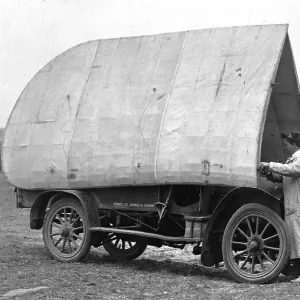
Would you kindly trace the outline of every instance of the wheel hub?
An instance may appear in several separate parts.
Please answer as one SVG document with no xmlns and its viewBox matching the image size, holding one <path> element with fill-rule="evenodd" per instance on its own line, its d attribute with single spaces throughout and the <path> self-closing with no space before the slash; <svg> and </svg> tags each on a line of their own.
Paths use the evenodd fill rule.
<svg viewBox="0 0 300 300">
<path fill-rule="evenodd" d="M 73 233 L 73 231 L 71 227 L 72 226 L 70 226 L 67 224 L 63 224 L 61 229 L 60 231 L 60 235 L 65 238 L 66 238 L 70 237 Z"/>
<path fill-rule="evenodd" d="M 263 242 L 259 237 L 255 236 L 254 236 L 249 239 L 248 244 L 247 251 L 248 249 L 249 254 L 254 255 L 259 254 L 263 248 Z"/>
</svg>

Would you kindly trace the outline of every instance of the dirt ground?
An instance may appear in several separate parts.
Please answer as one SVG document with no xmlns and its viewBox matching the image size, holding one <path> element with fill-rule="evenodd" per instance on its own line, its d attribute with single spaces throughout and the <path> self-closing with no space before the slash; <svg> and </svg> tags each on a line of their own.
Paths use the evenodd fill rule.
<svg viewBox="0 0 300 300">
<path fill-rule="evenodd" d="M 300 284 L 290 283 L 287 277 L 282 275 L 273 284 L 261 285 L 240 284 L 233 281 L 224 268 L 205 268 L 199 264 L 199 256 L 194 256 L 191 252 L 191 247 L 180 250 L 165 247 L 161 248 L 148 247 L 144 254 L 134 261 L 128 262 L 117 261 L 112 259 L 103 248 L 92 248 L 86 262 L 66 264 L 55 261 L 48 255 L 42 240 L 41 231 L 29 230 L 29 209 L 15 209 L 15 200 L 13 194 L 13 188 L 6 183 L 4 177 L 0 172 L 0 299 L 213 299 L 256 299 L 270 299 L 274 300 L 291 299 L 300 299 Z M 30 290 L 21 294 L 10 292 L 19 289 L 34 289 L 38 290 Z"/>
</svg>

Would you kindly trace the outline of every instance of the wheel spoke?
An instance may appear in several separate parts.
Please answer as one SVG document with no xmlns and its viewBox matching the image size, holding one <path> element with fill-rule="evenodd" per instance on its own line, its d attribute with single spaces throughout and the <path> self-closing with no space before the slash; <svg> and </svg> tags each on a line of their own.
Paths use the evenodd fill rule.
<svg viewBox="0 0 300 300">
<path fill-rule="evenodd" d="M 64 223 L 61 218 L 59 214 L 57 212 L 56 216 L 57 218 L 60 222 L 62 225 Z"/>
<path fill-rule="evenodd" d="M 79 216 L 71 223 L 72 227 L 80 218 L 80 216 Z"/>
<path fill-rule="evenodd" d="M 268 227 L 269 227 L 270 223 L 268 222 L 267 224 L 260 235 L 261 235 L 262 238 L 264 234 Z"/>
<path fill-rule="evenodd" d="M 51 237 L 56 236 L 61 234 L 59 233 L 53 233 L 50 235 Z"/>
<path fill-rule="evenodd" d="M 263 262 L 261 256 L 261 254 L 259 254 L 258 257 L 261 267 L 262 271 L 264 271 L 265 267 L 264 268 Z"/>
<path fill-rule="evenodd" d="M 66 223 L 68 219 L 67 216 L 67 210 L 68 209 L 64 208 L 64 219 Z"/>
<path fill-rule="evenodd" d="M 126 248 L 125 244 L 125 240 L 122 240 L 122 250 L 125 250 Z"/>
<path fill-rule="evenodd" d="M 60 243 L 63 238 L 61 236 L 55 243 L 54 245 L 55 247 Z"/>
<path fill-rule="evenodd" d="M 73 228 L 73 231 L 75 231 L 83 229 L 83 226 L 79 226 L 81 227 L 77 227 Z"/>
<path fill-rule="evenodd" d="M 241 269 L 243 269 L 247 262 L 250 256 L 248 254 L 247 256 L 241 267 Z"/>
<path fill-rule="evenodd" d="M 129 247 L 132 248 L 132 245 L 131 241 L 128 241 Z"/>
<path fill-rule="evenodd" d="M 247 217 L 246 222 L 247 222 L 250 233 L 250 236 L 254 235 L 253 234 L 252 230 L 251 225 L 248 218 Z"/>
<path fill-rule="evenodd" d="M 279 237 L 279 235 L 277 234 L 274 235 L 267 238 L 263 239 L 264 242 L 274 238 L 277 237 Z"/>
<path fill-rule="evenodd" d="M 263 251 L 262 250 L 262 254 L 266 257 L 269 262 L 274 263 L 274 261 Z"/>
<path fill-rule="evenodd" d="M 256 225 L 255 234 L 258 235 L 259 222 L 259 218 L 257 215 L 256 221 Z"/>
<path fill-rule="evenodd" d="M 80 236 L 74 233 L 73 232 L 73 236 L 74 236 L 78 239 L 82 240 L 84 239 Z"/>
<path fill-rule="evenodd" d="M 255 257 L 257 256 L 253 255 L 252 258 L 251 271 L 252 275 L 254 273 L 255 265 Z"/>
<path fill-rule="evenodd" d="M 116 243 L 115 241 L 114 245 L 117 246 L 120 240 L 120 238 L 117 238 Z"/>
<path fill-rule="evenodd" d="M 280 249 L 281 248 L 277 248 L 264 245 L 264 248 L 266 248 L 270 250 L 279 251 Z"/>
<path fill-rule="evenodd" d="M 244 250 L 242 251 L 241 251 L 237 253 L 232 257 L 235 258 L 236 258 L 248 252 L 246 251 L 248 250 Z"/>
<path fill-rule="evenodd" d="M 70 254 L 72 253 L 72 248 L 70 239 L 68 239 L 69 255 Z"/>
<path fill-rule="evenodd" d="M 245 234 L 247 233 L 243 232 L 238 226 L 237 230 L 247 239 L 251 238 Z"/>
<path fill-rule="evenodd" d="M 247 248 L 247 243 L 235 241 L 232 241 L 232 244 L 241 245 L 246 246 Z"/>
<path fill-rule="evenodd" d="M 65 250 L 66 240 L 67 239 L 64 239 L 63 244 L 61 250 L 62 254 L 64 250 Z"/>
<path fill-rule="evenodd" d="M 71 210 L 69 218 L 71 224 L 72 220 L 74 210 L 72 208 Z"/>
<path fill-rule="evenodd" d="M 70 236 L 70 240 L 73 242 L 74 246 L 74 250 L 75 250 L 80 247 L 78 245 L 72 236 L 71 238 Z"/>
<path fill-rule="evenodd" d="M 115 241 L 116 239 L 117 241 L 117 237 L 115 236 L 111 237 L 113 238 L 106 237 L 108 238 L 105 240 L 106 243 Z"/>
<path fill-rule="evenodd" d="M 60 229 L 61 227 L 62 226 L 54 222 L 52 222 L 52 226 L 57 228 Z"/>
</svg>

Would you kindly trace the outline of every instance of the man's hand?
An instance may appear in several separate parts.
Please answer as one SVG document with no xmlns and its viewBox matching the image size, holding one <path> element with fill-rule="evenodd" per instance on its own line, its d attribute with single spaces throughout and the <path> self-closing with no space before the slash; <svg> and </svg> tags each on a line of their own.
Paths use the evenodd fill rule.
<svg viewBox="0 0 300 300">
<path fill-rule="evenodd" d="M 261 162 L 258 170 L 261 172 L 261 173 L 266 175 L 269 171 L 270 163 L 262 162 Z"/>
</svg>

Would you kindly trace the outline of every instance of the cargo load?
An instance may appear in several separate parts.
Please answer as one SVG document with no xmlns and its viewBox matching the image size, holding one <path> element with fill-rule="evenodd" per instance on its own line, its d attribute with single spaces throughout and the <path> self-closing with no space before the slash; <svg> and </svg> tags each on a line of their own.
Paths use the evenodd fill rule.
<svg viewBox="0 0 300 300">
<path fill-rule="evenodd" d="M 7 123 L 3 145 L 3 170 L 9 182 L 14 186 L 25 189 L 57 189 L 170 184 L 199 184 L 259 187 L 259 176 L 257 166 L 260 161 L 284 161 L 285 155 L 282 149 L 280 134 L 288 129 L 300 132 L 297 78 L 286 25 L 264 25 L 199 30 L 144 36 L 96 40 L 77 45 L 58 56 L 43 67 L 27 85 L 18 100 Z"/>
</svg>

